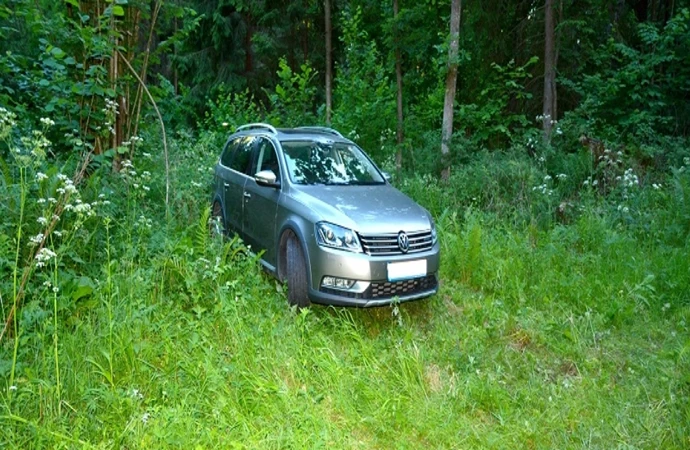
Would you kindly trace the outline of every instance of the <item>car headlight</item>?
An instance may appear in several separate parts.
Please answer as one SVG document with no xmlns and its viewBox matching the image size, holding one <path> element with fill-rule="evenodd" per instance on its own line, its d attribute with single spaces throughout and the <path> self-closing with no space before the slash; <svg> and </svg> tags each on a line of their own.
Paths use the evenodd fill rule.
<svg viewBox="0 0 690 450">
<path fill-rule="evenodd" d="M 340 226 L 325 222 L 318 222 L 316 225 L 316 235 L 317 243 L 322 246 L 345 250 L 353 252 L 362 252 L 362 249 L 356 233 L 352 230 Z"/>
<path fill-rule="evenodd" d="M 431 220 L 431 229 L 432 245 L 434 245 L 437 241 L 437 232 L 435 224 L 433 220 Z"/>
</svg>

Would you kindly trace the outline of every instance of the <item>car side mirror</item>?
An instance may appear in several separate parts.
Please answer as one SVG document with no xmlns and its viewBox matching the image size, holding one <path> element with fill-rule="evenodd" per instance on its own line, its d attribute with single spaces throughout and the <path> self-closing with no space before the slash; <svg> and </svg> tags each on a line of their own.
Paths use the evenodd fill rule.
<svg viewBox="0 0 690 450">
<path fill-rule="evenodd" d="M 280 183 L 277 179 L 276 174 L 271 170 L 262 170 L 255 174 L 254 178 L 257 184 L 263 186 L 276 188 L 280 187 Z"/>
<path fill-rule="evenodd" d="M 382 170 L 382 174 L 385 180 L 389 183 L 391 183 L 392 179 L 392 175 L 390 173 L 383 171 Z"/>
</svg>

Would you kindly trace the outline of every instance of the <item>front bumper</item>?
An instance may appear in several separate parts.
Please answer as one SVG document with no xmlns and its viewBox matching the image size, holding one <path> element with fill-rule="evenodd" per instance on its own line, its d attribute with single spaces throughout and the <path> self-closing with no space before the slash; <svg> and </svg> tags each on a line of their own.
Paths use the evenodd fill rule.
<svg viewBox="0 0 690 450">
<path fill-rule="evenodd" d="M 362 253 L 353 253 L 320 247 L 315 243 L 309 248 L 311 275 L 311 284 L 309 288 L 309 299 L 314 303 L 341 306 L 371 307 L 388 305 L 394 302 L 403 302 L 421 299 L 435 294 L 438 290 L 438 274 L 440 259 L 440 248 L 438 241 L 431 249 L 422 252 L 388 256 L 372 256 Z M 388 263 L 394 263 L 418 260 L 426 260 L 426 274 L 414 278 L 396 281 L 388 281 Z M 356 281 L 366 288 L 353 291 L 341 290 L 320 285 L 325 276 L 342 278 Z"/>
</svg>

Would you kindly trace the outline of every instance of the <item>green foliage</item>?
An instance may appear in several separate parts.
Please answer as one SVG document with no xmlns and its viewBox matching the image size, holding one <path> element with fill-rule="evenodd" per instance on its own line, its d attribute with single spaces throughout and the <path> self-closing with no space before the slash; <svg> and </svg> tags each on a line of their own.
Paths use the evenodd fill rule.
<svg viewBox="0 0 690 450">
<path fill-rule="evenodd" d="M 279 69 L 277 73 L 279 79 L 274 91 L 267 94 L 271 107 L 268 117 L 270 122 L 277 126 L 293 127 L 317 123 L 315 113 L 315 97 L 317 89 L 313 84 L 317 73 L 307 64 L 302 64 L 299 71 L 293 71 L 289 66 L 285 58 L 279 58 Z"/>
<path fill-rule="evenodd" d="M 522 153 L 485 152 L 473 155 L 465 172 L 454 168 L 452 181 L 443 185 L 430 176 L 410 178 L 403 187 L 435 211 L 442 249 L 441 292 L 429 300 L 363 311 L 317 307 L 300 311 L 288 309 L 283 286 L 263 273 L 256 257 L 236 238 L 221 240 L 208 236 L 208 198 L 198 179 L 210 176 L 211 138 L 179 131 L 171 141 L 172 160 L 175 200 L 171 222 L 164 220 L 163 177 L 152 173 L 148 191 L 135 189 L 145 171 L 162 166 L 159 155 L 145 156 L 157 145 L 146 137 L 127 174 L 96 173 L 93 187 L 108 186 L 110 205 L 100 205 L 67 245 L 56 247 L 57 272 L 43 268 L 30 278 L 31 299 L 22 306 L 14 379 L 10 378 L 15 341 L 0 341 L 0 441 L 10 447 L 119 446 L 132 448 L 213 447 L 276 448 L 289 446 L 335 448 L 419 447 L 429 442 L 451 448 L 460 440 L 469 448 L 536 446 L 550 448 L 618 443 L 639 447 L 684 448 L 689 431 L 687 419 L 690 321 L 687 222 L 688 166 L 678 167 L 659 189 L 643 183 L 637 195 L 640 209 L 655 219 L 652 235 L 630 222 L 621 221 L 615 203 L 582 196 L 579 212 L 567 223 L 511 220 L 511 216 L 530 216 L 543 193 L 532 190 L 554 162 L 534 163 Z M 11 251 L 16 214 L 2 214 L 0 221 L 0 265 L 11 268 L 2 258 Z M 26 186 L 44 196 L 61 185 L 54 167 L 43 168 L 49 178 Z M 27 198 L 26 227 L 33 234 L 40 211 L 32 192 Z M 4 300 L 11 291 L 3 275 L 0 288 Z M 65 214 L 59 225 L 71 229 L 72 219 Z M 92 186 L 87 182 L 79 188 L 85 200 Z M 557 178 L 550 183 L 554 191 L 561 189 Z M 46 274 L 52 287 L 43 286 Z"/>
<path fill-rule="evenodd" d="M 395 102 L 394 91 L 388 73 L 383 64 L 375 42 L 370 40 L 366 31 L 362 30 L 362 13 L 360 8 L 352 11 L 345 10 L 341 19 L 342 33 L 341 38 L 342 44 L 347 50 L 344 62 L 337 65 L 337 73 L 334 96 L 333 126 L 351 138 L 355 139 L 371 156 L 378 160 L 383 160 L 392 154 L 383 144 L 381 137 L 387 130 L 395 130 Z"/>
<path fill-rule="evenodd" d="M 596 69 L 579 80 L 562 79 L 563 84 L 576 92 L 581 98 L 578 107 L 565 116 L 577 125 L 581 133 L 587 132 L 615 142 L 631 143 L 647 153 L 656 146 L 646 147 L 640 144 L 655 142 L 658 134 L 667 135 L 687 132 L 688 104 L 685 100 L 690 92 L 690 86 L 687 81 L 690 76 L 690 11 L 683 9 L 663 27 L 648 23 L 639 24 L 635 33 L 640 45 L 632 45 L 612 39 L 597 49 L 595 58 Z M 656 156 L 652 151 L 647 157 Z"/>
<path fill-rule="evenodd" d="M 205 130 L 209 131 L 217 148 L 221 148 L 230 133 L 234 132 L 236 128 L 244 124 L 256 122 L 260 122 L 266 116 L 266 112 L 262 105 L 255 101 L 254 97 L 247 90 L 235 93 L 227 91 L 225 87 L 221 86 L 215 99 L 208 101 L 207 106 L 208 110 L 202 123 Z"/>
<path fill-rule="evenodd" d="M 64 138 L 65 133 L 71 134 L 76 130 L 83 140 L 93 144 L 95 138 L 107 136 L 110 119 L 105 108 L 106 99 L 114 99 L 116 91 L 109 82 L 106 64 L 113 47 L 111 36 L 101 28 L 108 19 L 104 16 L 93 19 L 81 12 L 73 19 L 68 18 L 60 6 L 52 15 L 39 19 L 36 15 L 42 14 L 42 6 L 29 2 L 22 2 L 29 12 L 16 10 L 11 19 L 16 23 L 35 28 L 36 47 L 25 54 L 9 52 L 0 56 L 0 98 L 27 121 L 37 124 L 40 117 L 51 117 L 57 124 L 51 136 L 58 151 L 71 150 L 70 138 Z"/>
<path fill-rule="evenodd" d="M 335 4 L 336 64 L 334 126 L 359 141 L 385 168 L 393 168 L 395 109 L 392 56 L 397 48 L 403 57 L 406 143 L 402 146 L 405 169 L 395 183 L 436 216 L 442 253 L 441 292 L 429 300 L 370 310 L 323 309 L 289 310 L 283 285 L 263 273 L 257 257 L 238 238 L 220 239 L 208 234 L 210 180 L 222 144 L 235 126 L 261 120 L 283 125 L 319 123 L 323 67 L 322 12 L 316 3 L 213 1 L 186 6 L 165 4 L 154 35 L 148 81 L 170 131 L 170 216 L 166 215 L 163 153 L 146 110 L 139 139 L 103 151 L 82 171 L 81 155 L 99 140 L 106 141 L 121 112 L 113 97 L 138 90 L 133 78 L 123 74 L 113 86 L 108 70 L 117 39 L 147 34 L 127 29 L 136 13 L 151 21 L 150 5 L 133 0 L 106 2 L 91 12 L 92 3 L 14 0 L 0 9 L 0 92 L 0 443 L 0 447 L 249 448 L 569 448 L 574 447 L 687 448 L 689 432 L 690 292 L 690 156 L 688 152 L 688 13 L 681 2 L 675 18 L 637 21 L 624 2 L 566 2 L 559 26 L 559 109 L 566 112 L 548 145 L 526 119 L 540 110 L 540 70 L 532 55 L 541 54 L 543 23 L 530 2 L 468 2 L 463 12 L 461 76 L 449 181 L 437 177 L 448 3 L 434 0 L 403 5 L 396 21 L 389 5 L 365 0 Z M 139 71 L 145 52 L 120 47 Z M 601 147 L 579 144 L 581 134 L 601 138 Z M 183 128 L 198 117 L 197 129 Z"/>
<path fill-rule="evenodd" d="M 523 135 L 529 123 L 526 116 L 521 108 L 516 108 L 515 104 L 524 103 L 533 96 L 525 90 L 525 83 L 531 76 L 528 69 L 538 61 L 538 57 L 534 57 L 519 67 L 513 59 L 505 66 L 501 66 L 495 63 L 491 65 L 492 70 L 490 78 L 484 82 L 486 87 L 479 93 L 475 103 L 461 104 L 457 113 L 462 128 L 473 142 L 475 147 L 501 148 L 512 143 L 516 138 Z"/>
</svg>

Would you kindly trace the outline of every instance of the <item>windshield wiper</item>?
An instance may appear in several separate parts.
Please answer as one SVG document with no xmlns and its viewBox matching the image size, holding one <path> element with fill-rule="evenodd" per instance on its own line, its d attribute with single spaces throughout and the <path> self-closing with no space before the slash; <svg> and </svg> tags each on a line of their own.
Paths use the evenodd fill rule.
<svg viewBox="0 0 690 450">
<path fill-rule="evenodd" d="M 350 184 L 357 185 L 378 185 L 385 184 L 385 182 L 381 181 L 358 181 Z"/>
</svg>

